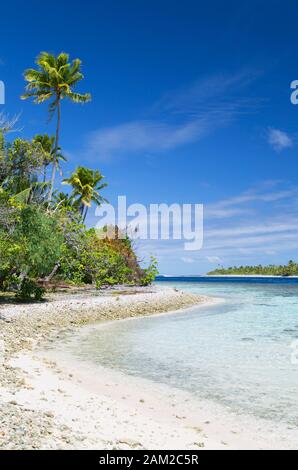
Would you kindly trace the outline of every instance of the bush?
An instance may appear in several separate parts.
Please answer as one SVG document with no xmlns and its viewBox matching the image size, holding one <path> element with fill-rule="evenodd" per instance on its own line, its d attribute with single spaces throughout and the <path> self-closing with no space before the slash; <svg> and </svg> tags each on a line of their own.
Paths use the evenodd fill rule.
<svg viewBox="0 0 298 470">
<path fill-rule="evenodd" d="M 145 286 L 146 286 L 152 283 L 155 279 L 159 272 L 157 266 L 158 264 L 156 259 L 152 255 L 150 259 L 151 260 L 149 266 L 143 270 L 143 274 L 140 280 L 140 285 Z"/>
<path fill-rule="evenodd" d="M 155 259 L 151 257 L 151 262 L 148 268 L 142 269 L 140 266 L 130 240 L 128 237 L 122 238 L 103 238 L 99 236 L 96 230 L 92 229 L 86 231 L 78 225 L 73 224 L 71 237 L 68 230 L 68 237 L 64 245 L 62 253 L 60 274 L 63 280 L 68 280 L 74 284 L 89 283 L 93 283 L 98 289 L 104 285 L 127 284 L 131 284 L 148 285 L 153 281 L 157 273 L 157 263 Z"/>
<path fill-rule="evenodd" d="M 18 291 L 16 294 L 16 298 L 20 301 L 29 301 L 33 298 L 37 301 L 43 300 L 42 299 L 45 293 L 45 289 L 37 284 L 36 283 L 35 281 L 31 279 L 25 278 L 21 283 Z"/>
</svg>

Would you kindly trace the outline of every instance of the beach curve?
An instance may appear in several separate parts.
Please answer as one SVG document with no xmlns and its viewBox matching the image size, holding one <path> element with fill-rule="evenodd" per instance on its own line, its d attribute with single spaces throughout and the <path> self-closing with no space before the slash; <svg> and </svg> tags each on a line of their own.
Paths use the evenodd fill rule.
<svg viewBox="0 0 298 470">
<path fill-rule="evenodd" d="M 77 295 L 54 295 L 46 302 L 34 304 L 2 305 L 0 309 L 0 339 L 3 346 L 2 366 L 0 370 L 1 391 L 0 408 L 0 448 L 6 449 L 55 448 L 81 448 L 82 441 L 76 432 L 72 431 L 71 426 L 55 422 L 55 413 L 40 404 L 48 402 L 42 385 L 47 383 L 47 378 L 41 374 L 42 363 L 36 363 L 33 370 L 27 369 L 29 357 L 33 360 L 32 354 L 39 349 L 47 342 L 52 342 L 62 334 L 71 333 L 81 326 L 101 322 L 169 312 L 212 301 L 210 298 L 167 288 L 151 287 L 149 288 L 128 288 L 108 291 L 99 295 L 89 293 Z M 38 401 L 34 396 L 33 389 L 38 389 L 41 394 Z M 27 397 L 26 403 L 22 402 L 21 396 L 25 393 Z M 52 368 L 51 373 L 53 373 L 53 364 L 47 364 L 47 369 Z M 117 445 L 113 441 L 112 446 Z"/>
</svg>

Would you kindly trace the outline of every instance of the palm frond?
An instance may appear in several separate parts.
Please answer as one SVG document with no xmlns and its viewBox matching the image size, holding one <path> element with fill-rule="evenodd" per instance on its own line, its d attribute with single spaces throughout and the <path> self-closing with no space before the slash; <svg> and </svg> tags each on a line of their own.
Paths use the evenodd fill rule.
<svg viewBox="0 0 298 470">
<path fill-rule="evenodd" d="M 85 103 L 91 101 L 91 94 L 89 93 L 83 94 L 72 92 L 68 93 L 67 92 L 67 97 L 69 97 L 73 102 L 80 103 Z"/>
<path fill-rule="evenodd" d="M 33 188 L 29 187 L 11 197 L 11 200 L 14 202 L 20 203 L 27 204 L 31 193 L 32 189 Z"/>
<path fill-rule="evenodd" d="M 31 82 L 32 81 L 40 80 L 41 76 L 42 76 L 42 72 L 39 71 L 34 69 L 26 69 L 24 73 L 24 77 L 27 81 Z"/>
<path fill-rule="evenodd" d="M 48 52 L 43 51 L 37 56 L 36 60 L 36 64 L 40 66 L 41 66 L 45 63 L 49 64 L 52 67 L 54 67 L 56 63 L 56 59 L 54 55 Z"/>
<path fill-rule="evenodd" d="M 81 65 L 81 60 L 77 58 L 73 60 L 69 71 L 72 76 L 76 74 L 80 69 Z"/>
<path fill-rule="evenodd" d="M 38 104 L 42 103 L 53 96 L 53 94 L 54 93 L 50 92 L 45 94 L 44 93 L 40 94 L 35 98 L 34 102 Z"/>
<path fill-rule="evenodd" d="M 58 56 L 56 60 L 57 65 L 58 67 L 62 67 L 68 64 L 69 58 L 69 54 L 65 53 L 66 52 L 61 52 Z"/>
</svg>

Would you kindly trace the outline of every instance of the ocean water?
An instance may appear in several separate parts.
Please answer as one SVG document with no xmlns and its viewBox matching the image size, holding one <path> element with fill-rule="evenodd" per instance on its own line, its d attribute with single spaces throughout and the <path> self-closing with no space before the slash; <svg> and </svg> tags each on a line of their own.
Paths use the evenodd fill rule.
<svg viewBox="0 0 298 470">
<path fill-rule="evenodd" d="M 77 358 L 129 374 L 172 386 L 190 392 L 197 398 L 208 399 L 220 404 L 233 411 L 288 424 L 293 427 L 298 425 L 298 284 L 280 284 L 212 282 L 161 282 L 162 286 L 172 286 L 196 293 L 214 296 L 225 300 L 212 306 L 196 307 L 190 310 L 169 315 L 133 319 L 129 321 L 110 323 L 101 328 L 91 330 L 74 346 L 69 345 L 71 352 Z M 297 361 L 294 347 L 297 342 Z"/>
</svg>

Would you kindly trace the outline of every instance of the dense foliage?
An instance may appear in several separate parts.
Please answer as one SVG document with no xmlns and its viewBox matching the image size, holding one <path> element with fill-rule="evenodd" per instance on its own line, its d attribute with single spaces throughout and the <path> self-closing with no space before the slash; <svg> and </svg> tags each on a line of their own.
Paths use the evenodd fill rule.
<svg viewBox="0 0 298 470">
<path fill-rule="evenodd" d="M 84 103 L 91 99 L 89 94 L 82 95 L 72 90 L 73 86 L 83 77 L 80 71 L 81 62 L 77 59 L 69 63 L 67 54 L 63 53 L 56 57 L 44 52 L 37 59 L 37 70 L 29 69 L 24 74 L 28 83 L 26 93 L 21 98 L 33 97 L 38 104 L 50 98 L 50 115 L 57 114 L 56 136 L 37 135 L 30 140 L 18 138 L 9 143 L 5 136 L 12 124 L 2 117 L 0 121 L 0 291 L 14 291 L 18 299 L 27 300 L 34 298 L 40 300 L 46 287 L 54 281 L 72 284 L 93 284 L 99 288 L 103 286 L 124 283 L 145 285 L 150 283 L 158 272 L 154 258 L 147 269 L 141 268 L 129 238 L 123 234 L 112 239 L 107 236 L 108 231 L 103 230 L 99 232 L 94 229 L 87 229 L 84 223 L 88 209 L 92 204 L 99 205 L 105 200 L 101 193 L 105 186 L 104 177 L 99 171 L 79 166 L 64 183 L 71 186 L 71 193 L 59 192 L 54 187 L 56 173 L 66 159 L 58 143 L 60 127 L 60 104 L 62 99 L 67 98 L 74 102 Z M 47 175 L 50 166 L 52 175 Z"/>
<path fill-rule="evenodd" d="M 261 266 L 263 265 L 249 266 L 243 266 L 235 267 L 237 266 L 226 268 L 220 267 L 208 273 L 210 275 L 260 275 L 293 276 L 298 276 L 298 264 L 291 260 L 290 260 L 287 265 L 269 265 Z"/>
</svg>

